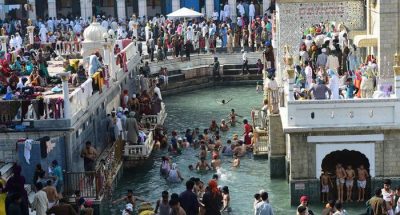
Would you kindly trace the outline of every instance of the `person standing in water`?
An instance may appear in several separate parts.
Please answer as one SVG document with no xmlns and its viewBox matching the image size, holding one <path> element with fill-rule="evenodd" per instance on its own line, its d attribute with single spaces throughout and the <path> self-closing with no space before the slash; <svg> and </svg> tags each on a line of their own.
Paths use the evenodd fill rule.
<svg viewBox="0 0 400 215">
<path fill-rule="evenodd" d="M 170 208 L 169 201 L 169 195 L 168 191 L 163 191 L 162 194 L 162 198 L 158 200 L 157 201 L 156 206 L 154 212 L 159 215 L 169 215 Z"/>
<path fill-rule="evenodd" d="M 177 168 L 177 164 L 175 163 L 173 163 L 169 172 L 168 171 L 168 175 L 167 180 L 170 182 L 174 183 L 178 183 L 182 181 L 183 179 L 183 178 L 180 173 L 178 169 Z"/>
<path fill-rule="evenodd" d="M 223 204 L 223 206 L 221 210 L 221 214 L 229 214 L 231 212 L 230 201 L 230 197 L 229 190 L 228 186 L 224 186 L 222 189 L 222 194 L 223 200 L 222 198 Z"/>
<path fill-rule="evenodd" d="M 195 169 L 200 171 L 204 171 L 212 169 L 211 168 L 207 162 L 206 161 L 204 157 L 203 156 L 197 164 L 196 163 L 196 167 Z"/>
<path fill-rule="evenodd" d="M 241 117 L 240 115 L 236 114 L 234 109 L 231 109 L 231 113 L 229 115 L 230 121 L 228 122 L 232 125 L 230 126 L 235 126 L 236 124 L 236 117 Z"/>
</svg>

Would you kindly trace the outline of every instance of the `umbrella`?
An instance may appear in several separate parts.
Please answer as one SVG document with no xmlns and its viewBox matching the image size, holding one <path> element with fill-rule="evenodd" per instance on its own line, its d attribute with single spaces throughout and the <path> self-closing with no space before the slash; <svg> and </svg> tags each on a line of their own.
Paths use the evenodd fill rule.
<svg viewBox="0 0 400 215">
<path fill-rule="evenodd" d="M 167 17 L 172 18 L 192 18 L 205 16 L 203 14 L 193 10 L 184 7 L 167 15 Z"/>
</svg>

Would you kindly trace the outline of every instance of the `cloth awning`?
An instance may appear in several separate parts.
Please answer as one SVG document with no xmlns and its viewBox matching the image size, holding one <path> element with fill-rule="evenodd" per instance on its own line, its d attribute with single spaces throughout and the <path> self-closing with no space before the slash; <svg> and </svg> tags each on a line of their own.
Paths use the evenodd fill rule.
<svg viewBox="0 0 400 215">
<path fill-rule="evenodd" d="M 184 7 L 171 13 L 167 15 L 167 17 L 172 18 L 192 18 L 201 17 L 205 15 L 203 14 L 198 12 Z"/>
<path fill-rule="evenodd" d="M 376 47 L 378 43 L 378 40 L 377 36 L 371 35 L 357 35 L 355 36 L 354 37 L 354 44 L 358 47 Z"/>
</svg>

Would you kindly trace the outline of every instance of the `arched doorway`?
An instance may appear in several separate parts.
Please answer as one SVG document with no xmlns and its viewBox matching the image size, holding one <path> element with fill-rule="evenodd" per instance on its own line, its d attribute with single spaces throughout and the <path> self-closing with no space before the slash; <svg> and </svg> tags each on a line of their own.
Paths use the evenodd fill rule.
<svg viewBox="0 0 400 215">
<path fill-rule="evenodd" d="M 330 173 L 334 174 L 335 172 L 335 168 L 336 164 L 340 163 L 345 169 L 349 165 L 351 165 L 353 169 L 357 168 L 361 165 L 363 165 L 365 169 L 369 172 L 370 166 L 368 158 L 362 153 L 358 151 L 354 150 L 350 150 L 344 149 L 345 150 L 340 150 L 334 151 L 326 155 L 324 159 L 322 160 L 321 169 Z"/>
<path fill-rule="evenodd" d="M 321 168 L 324 172 L 328 172 L 329 175 L 333 184 L 333 186 L 330 190 L 328 198 L 333 199 L 338 199 L 337 192 L 336 178 L 335 173 L 337 164 L 341 164 L 344 169 L 347 169 L 350 165 L 355 173 L 355 177 L 352 189 L 352 195 L 351 199 L 354 201 L 358 199 L 357 174 L 358 168 L 362 165 L 367 171 L 370 176 L 370 162 L 366 155 L 356 150 L 349 150 L 345 149 L 343 150 L 339 150 L 333 151 L 326 155 L 323 159 L 321 164 Z M 369 198 L 371 191 L 371 185 L 369 177 L 367 180 L 367 186 L 365 190 L 365 194 L 364 198 Z M 344 198 L 346 201 L 347 186 L 344 186 Z"/>
</svg>

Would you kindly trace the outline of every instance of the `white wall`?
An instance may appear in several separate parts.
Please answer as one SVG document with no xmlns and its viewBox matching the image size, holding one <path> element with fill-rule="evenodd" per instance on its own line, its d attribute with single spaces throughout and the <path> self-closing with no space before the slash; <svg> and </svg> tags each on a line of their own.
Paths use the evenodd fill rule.
<svg viewBox="0 0 400 215">
<path fill-rule="evenodd" d="M 287 110 L 282 112 L 282 114 L 287 114 L 287 116 L 281 118 L 288 121 L 282 124 L 286 125 L 291 128 L 309 128 L 344 127 L 376 126 L 385 125 L 391 126 L 398 125 L 399 121 L 397 115 L 399 111 L 398 99 L 394 98 L 388 99 L 364 99 L 342 100 L 316 100 L 294 101 L 288 101 Z M 310 118 L 312 113 L 314 113 L 314 118 Z"/>
</svg>

